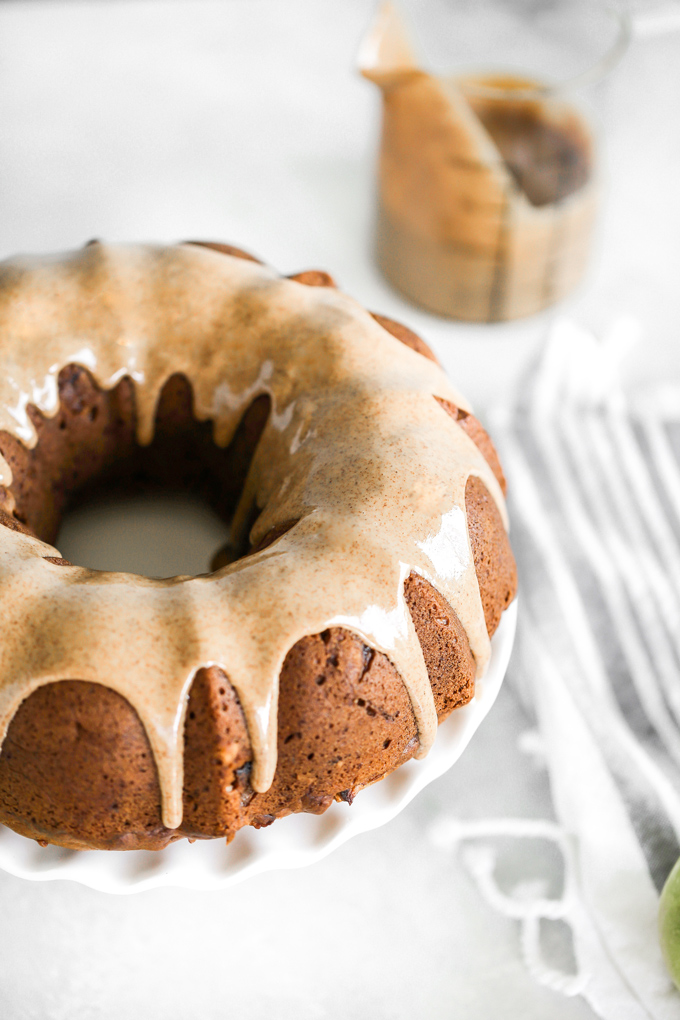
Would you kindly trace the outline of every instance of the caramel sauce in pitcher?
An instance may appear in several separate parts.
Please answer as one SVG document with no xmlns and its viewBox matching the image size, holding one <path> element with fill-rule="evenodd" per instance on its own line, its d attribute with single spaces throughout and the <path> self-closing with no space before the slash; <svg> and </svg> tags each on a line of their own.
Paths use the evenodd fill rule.
<svg viewBox="0 0 680 1020">
<path fill-rule="evenodd" d="M 382 89 L 383 119 L 378 173 L 377 262 L 387 278 L 410 299 L 439 314 L 471 321 L 499 321 L 531 314 L 557 301 L 576 285 L 585 267 L 596 205 L 593 138 L 585 120 L 574 107 L 545 93 L 536 82 L 508 76 L 441 78 L 423 71 L 415 60 L 402 24 L 393 8 L 385 7 L 365 41 L 360 56 L 360 71 Z"/>
<path fill-rule="evenodd" d="M 586 186 L 593 171 L 592 141 L 581 117 L 563 106 L 557 118 L 549 103 L 535 99 L 515 98 L 512 93 L 538 88 L 537 82 L 506 76 L 486 76 L 482 78 L 469 78 L 461 81 L 461 87 L 473 110 L 492 139 L 518 186 L 533 205 L 538 207 L 559 202 Z M 506 91 L 507 95 L 503 98 L 475 95 L 475 84 Z"/>
</svg>

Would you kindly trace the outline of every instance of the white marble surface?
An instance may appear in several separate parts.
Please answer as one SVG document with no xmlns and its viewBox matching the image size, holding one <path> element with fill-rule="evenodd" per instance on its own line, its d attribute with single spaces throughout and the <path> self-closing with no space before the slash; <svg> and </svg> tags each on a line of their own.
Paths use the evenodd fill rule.
<svg viewBox="0 0 680 1020">
<path fill-rule="evenodd" d="M 636 320 L 644 338 L 627 363 L 628 380 L 645 384 L 680 375 L 680 217 L 677 97 L 680 93 L 680 34 L 641 38 L 597 99 L 607 148 L 609 186 L 598 246 L 588 281 L 563 309 L 508 326 L 476 327 L 444 323 L 408 306 L 382 282 L 370 260 L 371 171 L 378 118 L 378 96 L 352 73 L 353 53 L 374 5 L 360 0 L 195 0 L 67 3 L 54 1 L 0 5 L 0 254 L 76 246 L 93 236 L 111 239 L 217 238 L 243 244 L 287 272 L 310 267 L 330 268 L 345 288 L 370 307 L 406 320 L 431 340 L 458 383 L 478 405 L 498 401 L 517 380 L 554 314 L 566 313 L 585 325 L 604 330 L 622 314 Z M 293 1018 L 442 1017 L 578 1020 L 593 1015 L 583 1002 L 540 989 L 523 970 L 515 925 L 487 908 L 459 861 L 431 847 L 426 829 L 439 814 L 550 816 L 546 777 L 516 747 L 526 719 L 508 688 L 459 765 L 420 796 L 396 821 L 304 871 L 268 875 L 240 887 L 209 896 L 168 890 L 123 899 L 105 896 L 70 884 L 37 885 L 0 875 L 0 1015 L 8 1020 L 96 1020 L 203 1017 Z M 526 847 L 503 864 L 506 886 L 542 865 L 536 848 Z"/>
</svg>

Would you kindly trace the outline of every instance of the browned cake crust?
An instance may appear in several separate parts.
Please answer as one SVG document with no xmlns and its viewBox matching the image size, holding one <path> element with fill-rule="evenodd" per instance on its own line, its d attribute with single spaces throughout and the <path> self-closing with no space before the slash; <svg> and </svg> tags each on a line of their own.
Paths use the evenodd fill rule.
<svg viewBox="0 0 680 1020">
<path fill-rule="evenodd" d="M 351 802 L 357 791 L 387 774 L 412 756 L 418 747 L 417 727 L 406 689 L 392 662 L 346 630 L 336 628 L 299 640 L 288 653 L 280 677 L 277 772 L 267 793 L 254 793 L 249 780 L 252 758 L 248 733 L 239 700 L 225 673 L 215 667 L 199 670 L 191 686 L 185 726 L 184 814 L 181 829 L 169 830 L 162 826 L 159 783 L 147 737 L 135 710 L 114 690 L 76 679 L 41 686 L 20 705 L 0 752 L 0 821 L 27 836 L 73 848 L 157 849 L 178 838 L 232 837 L 243 825 L 264 826 L 293 811 L 323 812 L 335 798 Z M 103 484 L 141 491 L 178 485 L 201 491 L 225 518 L 232 512 L 269 412 L 269 398 L 259 397 L 248 410 L 229 449 L 218 449 L 211 440 L 211 422 L 197 422 L 192 415 L 192 390 L 186 378 L 176 375 L 166 384 L 159 403 L 154 442 L 146 449 L 135 443 L 135 394 L 127 378 L 111 391 L 101 391 L 86 370 L 70 364 L 59 375 L 60 410 L 51 420 L 31 410 L 39 441 L 31 451 L 6 433 L 0 433 L 0 451 L 13 469 L 12 488 L 0 490 L 0 525 L 32 533 L 54 543 L 63 511 L 76 491 L 81 499 Z M 423 651 L 440 721 L 474 695 L 475 664 L 466 635 L 454 611 L 427 581 L 413 573 L 406 581 L 405 595 Z M 517 588 L 514 560 L 498 509 L 480 480 L 471 476 L 465 489 L 468 526 L 488 632 L 492 635 Z M 504 482 L 492 443 L 477 420 L 440 400 L 482 451 L 500 482 Z M 391 319 L 375 317 L 389 332 L 425 356 L 434 357 L 421 339 Z M 308 271 L 293 278 L 313 286 L 333 286 L 332 279 L 319 271 Z M 210 243 L 214 249 L 251 258 L 238 249 Z M 286 530 L 285 526 L 259 543 L 271 544 Z M 231 550 L 232 558 L 254 550 Z"/>
<path fill-rule="evenodd" d="M 331 275 L 324 271 L 318 270 L 307 270 L 288 276 L 289 279 L 308 286 L 325 287 L 335 287 L 336 283 Z"/>
<path fill-rule="evenodd" d="M 406 326 L 386 316 L 375 313 L 371 313 L 372 317 L 392 335 L 406 345 L 430 360 L 438 364 L 439 363 L 437 358 L 427 343 L 417 334 Z"/>
</svg>

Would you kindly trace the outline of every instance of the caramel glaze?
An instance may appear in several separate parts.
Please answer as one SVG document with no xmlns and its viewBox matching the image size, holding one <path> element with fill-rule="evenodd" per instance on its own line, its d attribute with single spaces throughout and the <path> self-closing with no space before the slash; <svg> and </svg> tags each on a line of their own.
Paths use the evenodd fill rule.
<svg viewBox="0 0 680 1020">
<path fill-rule="evenodd" d="M 194 676 L 216 667 L 225 672 L 242 707 L 253 752 L 252 788 L 267 791 L 276 770 L 278 677 L 287 654 L 300 638 L 342 627 L 388 657 L 403 679 L 416 720 L 420 758 L 432 747 L 437 721 L 434 696 L 403 588 L 411 574 L 426 580 L 452 607 L 468 639 L 480 678 L 489 658 L 489 640 L 466 521 L 465 492 L 468 478 L 480 479 L 507 524 L 501 488 L 484 456 L 459 422 L 471 410 L 435 363 L 395 340 L 376 318 L 326 282 L 286 279 L 235 250 L 189 246 L 111 246 L 97 243 L 58 257 L 19 257 L 0 264 L 0 430 L 30 449 L 37 444 L 34 409 L 48 419 L 59 412 L 59 374 L 66 365 L 82 366 L 103 391 L 129 380 L 135 392 L 137 443 L 151 444 L 157 407 L 165 384 L 179 374 L 191 383 L 194 417 L 211 423 L 216 447 L 230 444 L 247 410 L 262 396 L 271 407 L 245 480 L 232 525 L 232 542 L 257 550 L 206 576 L 159 579 L 95 571 L 65 563 L 57 550 L 21 528 L 0 527 L 0 603 L 4 628 L 0 648 L 0 741 L 20 704 L 40 686 L 74 678 L 102 685 L 128 700 L 147 733 L 158 773 L 164 826 L 175 830 L 182 822 L 183 744 L 187 698 Z M 0 454 L 0 485 L 6 489 L 5 511 L 12 515 L 12 468 Z"/>
</svg>

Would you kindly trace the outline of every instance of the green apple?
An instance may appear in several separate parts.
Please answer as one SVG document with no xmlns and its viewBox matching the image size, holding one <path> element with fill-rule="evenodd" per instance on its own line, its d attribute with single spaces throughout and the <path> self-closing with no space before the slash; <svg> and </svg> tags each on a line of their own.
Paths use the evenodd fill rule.
<svg viewBox="0 0 680 1020">
<path fill-rule="evenodd" d="M 662 950 L 668 969 L 675 984 L 680 990 L 680 858 L 676 863 L 667 880 L 662 891 L 659 908 L 659 931 Z"/>
</svg>

